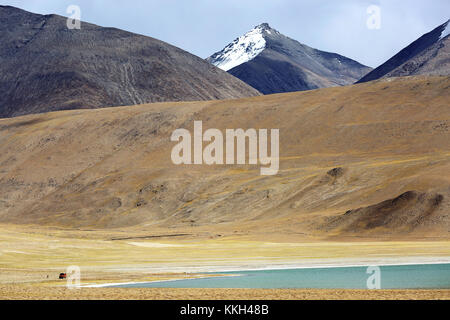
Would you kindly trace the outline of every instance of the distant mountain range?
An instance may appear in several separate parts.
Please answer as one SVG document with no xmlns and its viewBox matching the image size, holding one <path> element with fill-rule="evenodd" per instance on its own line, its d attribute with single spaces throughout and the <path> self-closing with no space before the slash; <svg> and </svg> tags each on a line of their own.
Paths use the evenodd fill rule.
<svg viewBox="0 0 450 320">
<path fill-rule="evenodd" d="M 318 50 L 285 36 L 265 23 L 257 26 L 205 60 L 157 39 L 113 28 L 106 28 L 82 22 L 80 30 L 67 28 L 67 18 L 56 15 L 40 15 L 9 6 L 0 6 L 0 110 L 0 118 L 68 109 L 86 109 L 171 101 L 221 100 L 248 97 L 264 94 L 278 93 L 347 85 L 374 80 L 381 78 L 424 74 L 429 75 L 450 75 L 450 22 L 448 21 L 420 38 L 374 70 L 342 55 Z"/>
<path fill-rule="evenodd" d="M 231 75 L 215 67 L 198 57 L 159 40 L 113 28 L 105 28 L 82 22 L 80 30 L 67 28 L 67 18 L 56 15 L 39 15 L 9 6 L 0 6 L 0 93 L 0 118 L 65 109 L 95 108 L 166 101 L 185 101 L 238 98 L 259 95 L 259 92 Z"/>
<path fill-rule="evenodd" d="M 366 75 L 357 82 L 361 83 L 382 78 L 417 75 L 450 75 L 450 19 L 447 22 L 439 26 L 430 32 L 422 36 L 384 63 Z"/>
<path fill-rule="evenodd" d="M 297 91 L 352 84 L 372 70 L 372 69 L 344 56 L 334 53 L 326 52 L 315 49 L 290 38 L 270 27 L 267 23 L 263 23 L 232 42 L 221 51 L 214 54 L 207 59 L 210 63 L 228 72 L 265 94 Z"/>
</svg>

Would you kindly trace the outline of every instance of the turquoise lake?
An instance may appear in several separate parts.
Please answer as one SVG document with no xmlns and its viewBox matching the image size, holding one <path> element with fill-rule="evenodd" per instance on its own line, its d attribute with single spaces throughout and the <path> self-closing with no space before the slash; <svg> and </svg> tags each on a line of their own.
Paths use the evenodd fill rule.
<svg viewBox="0 0 450 320">
<path fill-rule="evenodd" d="M 171 281 L 129 284 L 116 287 L 139 288 L 267 288 L 316 288 L 331 289 L 335 288 L 360 289 L 367 289 L 367 279 L 373 275 L 366 273 L 368 267 L 352 267 L 309 268 L 301 269 L 267 270 L 211 273 L 208 274 L 218 274 L 226 276 L 220 277 L 197 279 L 186 279 Z M 450 288 L 450 264 L 421 264 L 415 265 L 380 266 L 380 289 L 408 289 L 420 288 L 439 289 Z"/>
</svg>

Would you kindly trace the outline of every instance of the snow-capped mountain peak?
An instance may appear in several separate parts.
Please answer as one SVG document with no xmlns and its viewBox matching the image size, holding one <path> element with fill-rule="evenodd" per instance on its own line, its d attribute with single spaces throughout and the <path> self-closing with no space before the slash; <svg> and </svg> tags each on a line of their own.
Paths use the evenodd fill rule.
<svg viewBox="0 0 450 320">
<path fill-rule="evenodd" d="M 335 53 L 321 51 L 310 47 L 286 36 L 271 27 L 266 23 L 262 23 L 228 45 L 221 51 L 214 54 L 206 60 L 212 64 L 224 70 L 248 84 L 263 94 L 267 94 L 307 90 L 338 85 L 345 85 L 352 84 L 372 69 L 353 60 Z"/>
<path fill-rule="evenodd" d="M 261 53 L 266 47 L 265 33 L 270 34 L 278 32 L 270 27 L 267 23 L 262 23 L 251 30 L 228 45 L 221 51 L 216 53 L 209 58 L 207 60 L 214 65 L 226 71 L 227 71 L 237 66 L 247 62 L 253 59 Z"/>
</svg>

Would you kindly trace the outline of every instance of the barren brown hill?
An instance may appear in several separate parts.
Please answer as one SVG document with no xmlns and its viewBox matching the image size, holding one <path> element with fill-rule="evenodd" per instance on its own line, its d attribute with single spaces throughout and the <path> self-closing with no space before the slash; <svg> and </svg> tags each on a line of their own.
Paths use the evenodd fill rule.
<svg viewBox="0 0 450 320">
<path fill-rule="evenodd" d="M 358 85 L 224 101 L 163 103 L 95 110 L 62 111 L 0 120 L 0 221 L 17 224 L 53 225 L 75 229 L 96 229 L 134 226 L 151 234 L 181 237 L 188 235 L 214 236 L 221 235 L 247 235 L 257 238 L 280 235 L 295 238 L 426 238 L 448 239 L 450 234 L 450 113 L 449 100 L 450 77 L 408 77 L 375 81 Z M 194 120 L 203 120 L 203 130 L 210 128 L 280 128 L 280 170 L 277 176 L 260 176 L 259 166 L 221 166 L 191 165 L 175 166 L 171 161 L 171 133 L 177 128 L 186 128 L 192 132 Z"/>
<path fill-rule="evenodd" d="M 68 29 L 67 18 L 56 15 L 40 15 L 9 6 L 0 6 L 0 93 L 0 117 L 8 117 L 59 110 L 98 108 L 166 101 L 190 101 L 239 98 L 259 95 L 259 92 L 233 76 L 211 65 L 202 59 L 187 52 L 157 39 L 113 28 L 102 27 L 81 21 L 80 29 Z"/>
</svg>

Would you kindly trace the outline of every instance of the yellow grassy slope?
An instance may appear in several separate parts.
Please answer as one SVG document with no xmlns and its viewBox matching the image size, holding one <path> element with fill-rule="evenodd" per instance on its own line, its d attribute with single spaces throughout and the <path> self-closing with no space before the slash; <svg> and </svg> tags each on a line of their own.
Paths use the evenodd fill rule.
<svg viewBox="0 0 450 320">
<path fill-rule="evenodd" d="M 236 100 L 180 103 L 166 103 L 104 109 L 66 111 L 0 120 L 0 221 L 17 224 L 54 225 L 74 229 L 132 228 L 144 234 L 202 237 L 238 235 L 256 239 L 275 238 L 291 239 L 356 238 L 360 239 L 385 238 L 449 239 L 450 232 L 450 188 L 449 77 L 418 77 L 385 80 L 351 86 L 275 95 Z M 280 173 L 275 176 L 259 176 L 259 166 L 174 166 L 169 155 L 174 144 L 169 141 L 172 131 L 177 128 L 193 129 L 193 120 L 202 120 L 204 129 L 213 128 L 280 128 Z M 332 168 L 342 168 L 339 175 L 327 174 Z"/>
</svg>

